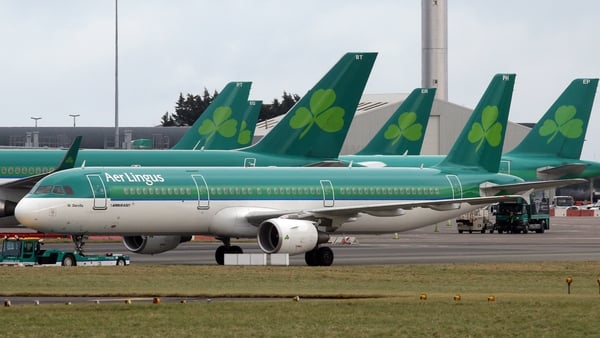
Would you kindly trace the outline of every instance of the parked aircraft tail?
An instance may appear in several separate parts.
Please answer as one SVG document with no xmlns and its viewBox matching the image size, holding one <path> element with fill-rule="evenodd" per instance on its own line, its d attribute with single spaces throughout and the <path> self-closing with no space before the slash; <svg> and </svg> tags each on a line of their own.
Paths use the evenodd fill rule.
<svg viewBox="0 0 600 338">
<path fill-rule="evenodd" d="M 337 158 L 341 149 L 376 57 L 378 53 L 346 53 L 325 76 L 296 103 L 279 123 L 256 144 L 243 149 L 250 152 L 255 152 L 329 159 Z"/>
<path fill-rule="evenodd" d="M 384 125 L 364 148 L 356 153 L 358 155 L 418 155 L 420 154 L 436 90 L 436 88 L 418 88 L 413 90 Z"/>
<path fill-rule="evenodd" d="M 451 166 L 474 169 L 482 169 L 488 172 L 498 172 L 510 107 L 516 74 L 496 74 L 474 110 L 470 118 L 446 158 L 437 167 Z"/>
<path fill-rule="evenodd" d="M 241 121 L 244 121 L 245 115 L 255 110 L 248 111 L 248 98 L 252 82 L 229 82 L 211 103 L 179 141 L 171 149 L 189 150 L 196 149 L 216 149 L 225 150 L 239 148 L 249 145 L 249 141 L 243 144 L 238 143 L 238 136 L 241 131 Z M 254 127 L 258 114 L 250 126 Z"/>
<path fill-rule="evenodd" d="M 582 151 L 585 136 L 599 79 L 574 79 L 549 109 L 546 113 L 526 136 L 521 143 L 507 154 L 524 156 L 533 155 L 555 156 L 572 159 L 579 159 Z"/>
</svg>

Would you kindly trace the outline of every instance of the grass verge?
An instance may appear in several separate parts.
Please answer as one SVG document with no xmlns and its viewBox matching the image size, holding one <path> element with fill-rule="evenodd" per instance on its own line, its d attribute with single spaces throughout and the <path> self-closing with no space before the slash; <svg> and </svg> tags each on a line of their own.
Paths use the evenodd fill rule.
<svg viewBox="0 0 600 338">
<path fill-rule="evenodd" d="M 445 337 L 466 336 L 596 336 L 599 327 L 596 317 L 600 309 L 599 278 L 600 264 L 596 262 L 566 262 L 561 263 L 446 264 L 440 265 L 417 265 L 305 267 L 149 266 L 52 268 L 0 268 L 1 295 L 5 298 L 18 295 L 126 296 L 274 297 L 267 301 L 189 302 L 185 304 L 140 304 L 23 305 L 2 308 L 3 335 L 48 336 L 353 336 L 429 336 Z M 573 277 L 571 293 L 567 294 L 566 277 Z M 423 292 L 427 294 L 427 300 L 418 299 Z M 293 296 L 300 296 L 300 302 L 291 301 Z M 455 295 L 461 295 L 460 302 L 453 299 Z M 487 301 L 492 294 L 496 301 Z"/>
</svg>

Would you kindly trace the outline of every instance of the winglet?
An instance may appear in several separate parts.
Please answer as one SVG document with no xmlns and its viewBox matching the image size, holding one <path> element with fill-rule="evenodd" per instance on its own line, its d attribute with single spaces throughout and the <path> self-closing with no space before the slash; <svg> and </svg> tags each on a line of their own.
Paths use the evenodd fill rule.
<svg viewBox="0 0 600 338">
<path fill-rule="evenodd" d="M 507 154 L 554 156 L 572 159 L 579 159 L 581 154 L 596 91 L 598 84 L 598 79 L 580 79 L 573 80 L 540 120 L 521 142 L 521 143 Z"/>
<path fill-rule="evenodd" d="M 436 90 L 436 88 L 417 88 L 412 91 L 372 139 L 363 149 L 356 153 L 358 155 L 400 155 L 404 154 L 413 155 L 419 155 L 421 150 Z"/>
<path fill-rule="evenodd" d="M 77 136 L 74 140 L 61 161 L 53 172 L 73 168 L 76 160 L 82 139 L 82 136 Z"/>
<path fill-rule="evenodd" d="M 176 149 L 187 150 L 198 149 L 205 146 L 205 149 L 215 149 L 226 150 L 239 148 L 248 144 L 241 145 L 236 142 L 240 125 L 243 117 L 247 114 L 247 102 L 252 82 L 230 82 L 224 88 L 216 97 L 184 135 L 171 149 Z"/>
<path fill-rule="evenodd" d="M 512 96 L 516 74 L 497 74 L 493 78 L 465 126 L 448 155 L 437 167 L 450 166 L 473 169 L 482 169 L 488 172 L 497 173 L 500 162 Z"/>
<path fill-rule="evenodd" d="M 281 121 L 262 139 L 254 145 L 243 149 L 250 152 L 309 157 L 324 159 L 333 159 L 338 157 L 376 57 L 378 53 L 369 53 L 346 53 L 324 77 L 295 104 Z"/>
</svg>

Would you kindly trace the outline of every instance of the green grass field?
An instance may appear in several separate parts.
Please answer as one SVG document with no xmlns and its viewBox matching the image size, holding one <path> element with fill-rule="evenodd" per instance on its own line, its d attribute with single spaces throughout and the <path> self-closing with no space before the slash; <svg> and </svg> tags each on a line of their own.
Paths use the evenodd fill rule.
<svg viewBox="0 0 600 338">
<path fill-rule="evenodd" d="M 6 299 L 18 295 L 40 296 L 49 295 L 148 297 L 184 296 L 193 297 L 259 297 L 272 298 L 267 300 L 191 301 L 184 304 L 174 303 L 152 304 L 148 302 L 131 304 L 17 305 L 0 309 L 2 336 L 229 336 L 393 336 L 462 337 L 567 337 L 600 335 L 600 294 L 599 290 L 600 262 L 569 262 L 565 263 L 522 263 L 364 266 L 300 267 L 158 266 L 43 268 L 0 267 L 1 298 Z M 567 294 L 566 277 L 573 277 L 571 293 Z M 427 300 L 419 300 L 421 293 L 427 293 Z M 292 301 L 293 296 L 300 296 L 300 301 Z M 487 301 L 492 294 L 496 301 Z M 452 299 L 459 294 L 461 301 Z"/>
</svg>

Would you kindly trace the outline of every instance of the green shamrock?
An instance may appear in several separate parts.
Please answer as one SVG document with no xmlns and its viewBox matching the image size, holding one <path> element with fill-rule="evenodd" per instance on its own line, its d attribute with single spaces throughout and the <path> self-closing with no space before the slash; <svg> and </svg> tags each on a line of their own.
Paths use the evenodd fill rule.
<svg viewBox="0 0 600 338">
<path fill-rule="evenodd" d="M 335 91 L 331 89 L 319 89 L 313 93 L 310 99 L 310 110 L 305 107 L 298 108 L 290 121 L 290 126 L 294 129 L 302 128 L 306 126 L 305 130 L 301 134 L 299 138 L 300 139 L 304 137 L 312 127 L 315 122 L 323 131 L 332 133 L 340 130 L 344 125 L 344 121 L 343 117 L 345 113 L 344 109 L 340 107 L 332 107 L 336 99 Z"/>
<path fill-rule="evenodd" d="M 201 135 L 206 136 L 206 141 L 210 140 L 217 132 L 222 136 L 228 138 L 232 137 L 236 134 L 237 130 L 237 121 L 233 119 L 228 119 L 232 114 L 231 108 L 226 106 L 222 106 L 217 108 L 213 114 L 213 118 L 211 121 L 210 119 L 203 121 L 202 125 L 198 129 L 198 133 Z"/>
<path fill-rule="evenodd" d="M 576 112 L 576 107 L 572 105 L 567 106 L 561 106 L 556 111 L 554 120 L 545 120 L 543 125 L 539 128 L 539 134 L 542 136 L 547 136 L 551 134 L 553 135 L 548 139 L 547 144 L 549 144 L 559 132 L 565 137 L 574 139 L 580 137 L 583 132 L 583 121 L 580 119 L 574 119 Z"/>
<path fill-rule="evenodd" d="M 251 140 L 251 134 L 250 130 L 246 129 L 247 125 L 246 121 L 242 121 L 241 124 L 240 129 L 240 133 L 239 131 L 237 142 L 241 145 L 249 144 Z"/>
<path fill-rule="evenodd" d="M 501 135 L 503 126 L 497 121 L 498 115 L 498 108 L 495 106 L 486 106 L 482 113 L 482 123 L 476 122 L 473 124 L 471 129 L 468 134 L 468 138 L 469 142 L 474 143 L 479 142 L 476 148 L 475 153 L 479 150 L 485 140 L 493 147 L 497 147 L 501 142 Z"/>
<path fill-rule="evenodd" d="M 410 141 L 415 141 L 421 138 L 422 134 L 422 130 L 423 126 L 419 123 L 415 123 L 417 117 L 416 113 L 412 112 L 403 112 L 398 118 L 398 123 L 389 125 L 384 134 L 384 138 L 388 140 L 393 140 L 392 145 L 396 144 L 403 136 Z"/>
</svg>

